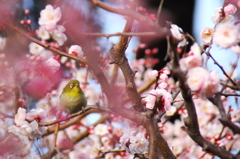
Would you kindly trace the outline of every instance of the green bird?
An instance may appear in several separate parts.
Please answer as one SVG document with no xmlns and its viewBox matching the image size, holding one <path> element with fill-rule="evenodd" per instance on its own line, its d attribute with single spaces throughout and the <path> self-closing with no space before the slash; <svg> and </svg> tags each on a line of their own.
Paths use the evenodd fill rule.
<svg viewBox="0 0 240 159">
<path fill-rule="evenodd" d="M 60 102 L 63 109 L 66 113 L 72 114 L 77 112 L 81 110 L 85 111 L 84 110 L 84 109 L 87 105 L 87 100 L 83 92 L 80 87 L 80 82 L 77 80 L 72 80 L 68 82 L 68 83 L 64 88 L 62 93 L 60 97 Z"/>
</svg>

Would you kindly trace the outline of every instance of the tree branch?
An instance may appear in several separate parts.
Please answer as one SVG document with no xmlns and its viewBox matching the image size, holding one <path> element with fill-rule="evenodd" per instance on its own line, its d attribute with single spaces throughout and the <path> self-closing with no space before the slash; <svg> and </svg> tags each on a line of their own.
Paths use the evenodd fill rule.
<svg viewBox="0 0 240 159">
<path fill-rule="evenodd" d="M 107 11 L 118 14 L 125 16 L 131 17 L 132 18 L 140 22 L 141 23 L 148 25 L 148 27 L 153 27 L 154 29 L 158 34 L 158 35 L 163 37 L 167 34 L 168 30 L 168 29 L 164 27 L 164 28 L 159 27 L 158 23 L 157 23 L 153 21 L 148 17 L 140 14 L 131 10 L 132 9 L 126 8 L 122 9 L 116 8 L 111 7 L 97 0 L 89 0 L 90 2 L 99 7 Z"/>
<path fill-rule="evenodd" d="M 178 54 L 176 49 L 177 47 L 173 40 L 174 39 L 170 39 L 171 51 L 172 51 L 174 56 L 173 61 L 173 65 L 169 65 L 170 70 L 174 73 L 176 77 L 178 77 L 179 82 L 179 86 L 183 97 L 185 106 L 187 110 L 188 117 L 184 119 L 185 127 L 183 125 L 182 129 L 187 132 L 190 137 L 200 146 L 206 151 L 212 153 L 217 156 L 221 158 L 232 159 L 239 159 L 239 157 L 233 155 L 229 152 L 224 149 L 213 144 L 204 138 L 201 134 L 199 130 L 199 126 L 197 118 L 197 115 L 194 103 L 193 102 L 191 92 L 188 86 L 185 82 L 186 82 L 186 78 L 183 72 L 180 70 L 178 60 Z"/>
<path fill-rule="evenodd" d="M 221 100 L 221 96 L 220 93 L 217 93 L 213 99 L 209 98 L 210 102 L 211 101 L 217 106 L 220 113 L 221 117 L 219 120 L 224 126 L 228 127 L 232 130 L 234 134 L 240 134 L 240 127 L 236 125 L 230 120 L 230 116 L 226 114 L 226 112 L 224 108 L 223 104 Z"/>
<path fill-rule="evenodd" d="M 123 37 L 121 37 L 119 43 L 118 43 L 111 48 L 110 51 L 113 61 L 113 63 L 117 64 L 122 71 L 124 76 L 127 90 L 128 95 L 130 98 L 132 102 L 133 106 L 133 108 L 139 111 L 143 111 L 143 106 L 141 103 L 141 99 L 139 94 L 138 94 L 134 79 L 135 74 L 130 67 L 127 59 L 125 55 L 125 51 L 127 48 L 128 44 L 129 40 L 128 42 L 129 37 L 125 36 Z M 123 32 L 129 32 L 132 30 L 133 18 L 132 20 L 129 16 Z"/>
<path fill-rule="evenodd" d="M 119 32 L 111 34 L 95 33 L 79 33 L 85 36 L 98 36 L 96 37 L 101 36 L 108 38 L 114 36 L 126 36 L 130 37 L 135 36 L 139 37 L 148 36 L 156 36 L 157 34 L 157 32 L 137 32 L 139 33 L 131 32 Z"/>
</svg>

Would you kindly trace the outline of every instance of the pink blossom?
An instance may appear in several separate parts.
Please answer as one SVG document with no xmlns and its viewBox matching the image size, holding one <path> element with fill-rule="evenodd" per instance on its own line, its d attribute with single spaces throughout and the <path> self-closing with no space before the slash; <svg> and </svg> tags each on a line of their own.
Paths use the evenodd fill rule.
<svg viewBox="0 0 240 159">
<path fill-rule="evenodd" d="M 202 60 L 201 51 L 199 45 L 196 43 L 194 43 L 191 47 L 191 49 L 189 53 L 187 54 L 190 55 L 186 57 L 181 59 L 180 60 L 179 62 L 181 70 L 185 72 L 186 71 L 190 69 L 195 67 L 203 65 L 202 64 Z"/>
<path fill-rule="evenodd" d="M 161 74 L 160 77 L 161 80 L 166 81 L 168 78 L 169 77 L 165 74 Z"/>
<path fill-rule="evenodd" d="M 161 70 L 161 72 L 167 75 L 171 74 L 170 73 L 170 70 L 167 68 L 165 68 Z"/>
<path fill-rule="evenodd" d="M 230 15 L 236 14 L 234 13 L 238 10 L 237 9 L 233 4 L 228 4 L 228 5 L 224 7 L 224 13 Z"/>
<path fill-rule="evenodd" d="M 212 28 L 205 28 L 201 31 L 201 35 L 202 41 L 204 44 L 210 44 L 210 42 L 211 42 L 214 31 L 214 29 Z"/>
<path fill-rule="evenodd" d="M 184 72 L 190 69 L 195 67 L 203 65 L 202 64 L 202 57 L 200 56 L 190 56 L 180 59 L 179 63 L 180 65 L 181 70 Z"/>
<path fill-rule="evenodd" d="M 15 116 L 15 119 L 14 120 L 17 126 L 20 126 L 26 123 L 26 109 L 20 107 L 18 108 L 18 112 Z"/>
<path fill-rule="evenodd" d="M 69 48 L 68 53 L 72 55 L 76 55 L 77 57 L 82 58 L 84 54 L 81 47 L 78 45 L 73 45 Z"/>
<path fill-rule="evenodd" d="M 212 16 L 212 20 L 214 24 L 220 23 L 219 22 L 222 15 L 223 15 L 221 7 L 220 8 L 216 8 L 215 11 L 215 15 Z M 227 14 L 226 13 L 224 18 L 223 16 L 224 19 L 221 19 L 221 23 L 224 22 L 229 22 L 233 21 L 234 18 L 233 15 Z"/>
<path fill-rule="evenodd" d="M 42 122 L 46 121 L 46 111 L 41 108 L 36 108 L 38 109 L 33 109 L 29 112 L 26 114 L 26 118 L 30 121 L 32 121 L 36 120 L 38 122 Z"/>
<path fill-rule="evenodd" d="M 46 6 L 45 9 L 40 12 L 40 16 L 39 21 L 38 20 L 39 25 L 44 25 L 47 31 L 51 31 L 55 29 L 56 29 L 57 22 L 61 19 L 61 11 L 59 7 L 58 6 L 55 10 L 52 5 L 51 6 L 50 4 Z"/>
<path fill-rule="evenodd" d="M 213 71 L 210 73 L 205 69 L 201 67 L 196 67 L 189 70 L 188 75 L 187 83 L 189 87 L 192 91 L 198 91 L 201 95 L 206 96 L 211 96 L 218 91 L 219 78 L 217 72 L 215 71 Z"/>
<path fill-rule="evenodd" d="M 26 120 L 26 109 L 20 107 L 18 110 L 18 112 L 15 117 L 15 120 L 14 120 L 17 126 L 13 125 L 10 127 L 8 129 L 9 132 L 13 132 L 14 134 L 19 135 L 19 132 L 22 135 L 29 137 L 32 139 L 36 139 L 40 137 L 45 132 L 47 128 L 45 127 L 38 127 L 38 122 L 37 124 L 36 120 L 35 120 L 29 124 Z"/>
<path fill-rule="evenodd" d="M 146 102 L 146 107 L 149 109 L 153 109 L 154 105 L 156 101 L 156 96 L 158 96 L 162 95 L 162 99 L 164 99 L 164 106 L 165 110 L 168 110 L 171 105 L 172 99 L 172 95 L 164 89 L 153 89 L 155 90 L 151 90 L 147 96 L 145 100 L 146 100 L 147 104 Z"/>
<path fill-rule="evenodd" d="M 146 102 L 146 107 L 149 109 L 153 109 L 154 105 L 156 101 L 156 96 L 155 95 L 157 94 L 156 90 L 151 90 L 147 96 L 145 100 L 146 100 L 147 104 Z"/>
<path fill-rule="evenodd" d="M 218 45 L 224 48 L 227 48 L 236 45 L 238 43 L 238 39 L 239 33 L 238 28 L 233 24 L 229 22 L 224 22 L 226 23 L 221 23 L 216 26 L 216 29 L 213 35 L 213 42 Z"/>
<path fill-rule="evenodd" d="M 188 83 L 189 88 L 193 91 L 201 91 L 201 90 L 206 88 L 207 86 L 207 81 L 209 77 L 209 72 L 205 69 L 201 67 L 197 67 L 190 69 L 188 72 L 187 85 Z"/>
<path fill-rule="evenodd" d="M 53 57 L 54 58 L 51 58 L 46 61 L 46 65 L 50 67 L 53 73 L 57 72 L 60 68 L 60 62 Z"/>
</svg>

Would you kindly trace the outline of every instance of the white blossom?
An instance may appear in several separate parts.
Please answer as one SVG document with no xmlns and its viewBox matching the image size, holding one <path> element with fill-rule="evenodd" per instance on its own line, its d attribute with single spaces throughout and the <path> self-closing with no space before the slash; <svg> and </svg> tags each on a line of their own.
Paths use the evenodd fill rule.
<svg viewBox="0 0 240 159">
<path fill-rule="evenodd" d="M 36 55 L 41 53 L 44 49 L 45 48 L 33 42 L 31 42 L 29 46 L 29 51 L 31 54 L 35 54 Z"/>
<path fill-rule="evenodd" d="M 233 24 L 230 22 L 224 22 L 226 23 L 221 23 L 217 25 L 215 31 L 213 35 L 213 43 L 214 43 L 224 48 L 227 48 L 236 45 L 238 42 L 238 38 L 239 34 L 238 27 L 237 27 Z"/>
<path fill-rule="evenodd" d="M 57 25 L 57 23 L 61 18 L 61 11 L 59 7 L 58 6 L 55 10 L 52 5 L 51 6 L 50 4 L 46 6 L 45 9 L 40 12 L 40 16 L 39 21 L 38 20 L 39 25 L 44 25 L 46 29 L 46 30 L 51 31 L 55 29 L 56 29 Z"/>
<path fill-rule="evenodd" d="M 99 135 L 101 136 L 106 134 L 109 133 L 108 128 L 109 127 L 105 124 L 98 124 L 94 129 L 94 134 Z"/>
</svg>

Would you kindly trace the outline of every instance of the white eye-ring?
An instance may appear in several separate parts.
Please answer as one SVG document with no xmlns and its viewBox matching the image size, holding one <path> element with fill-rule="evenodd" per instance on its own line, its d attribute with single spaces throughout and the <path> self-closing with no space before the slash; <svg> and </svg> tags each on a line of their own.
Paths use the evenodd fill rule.
<svg viewBox="0 0 240 159">
<path fill-rule="evenodd" d="M 74 85 L 72 84 L 70 84 L 70 88 L 73 88 Z"/>
</svg>

